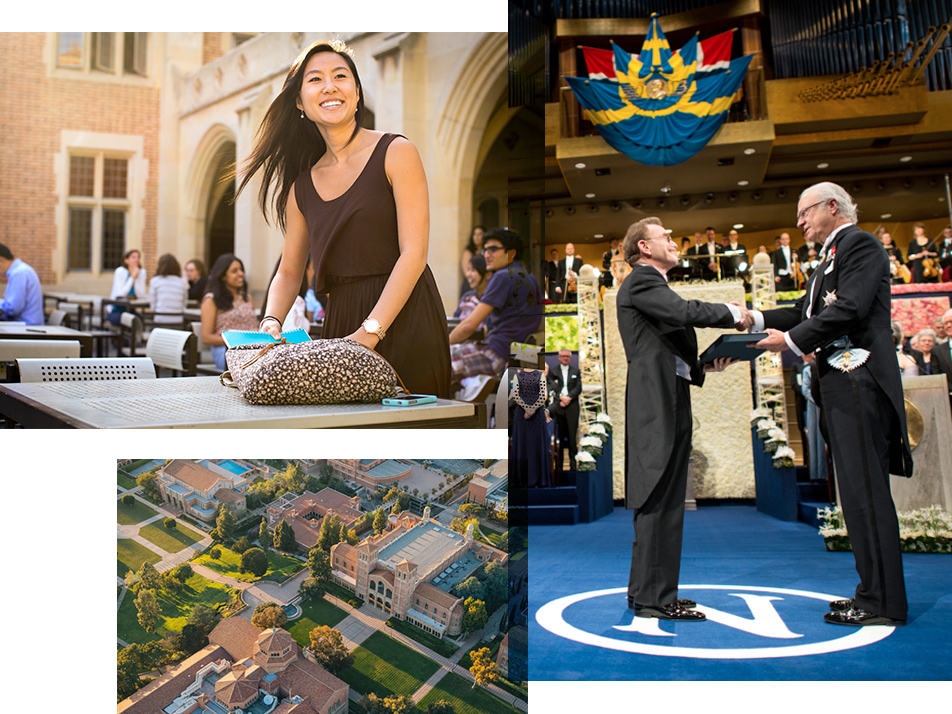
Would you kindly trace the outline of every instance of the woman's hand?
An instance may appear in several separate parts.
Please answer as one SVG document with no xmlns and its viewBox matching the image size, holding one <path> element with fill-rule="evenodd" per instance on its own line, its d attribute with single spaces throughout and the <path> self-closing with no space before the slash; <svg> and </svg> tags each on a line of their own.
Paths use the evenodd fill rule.
<svg viewBox="0 0 952 714">
<path fill-rule="evenodd" d="M 351 339 L 373 350 L 374 350 L 379 342 L 379 338 L 374 334 L 366 332 L 362 326 L 360 328 L 346 338 Z"/>
<path fill-rule="evenodd" d="M 281 323 L 276 320 L 278 319 L 266 318 L 259 323 L 259 331 L 268 334 L 277 340 L 281 340 Z"/>
</svg>

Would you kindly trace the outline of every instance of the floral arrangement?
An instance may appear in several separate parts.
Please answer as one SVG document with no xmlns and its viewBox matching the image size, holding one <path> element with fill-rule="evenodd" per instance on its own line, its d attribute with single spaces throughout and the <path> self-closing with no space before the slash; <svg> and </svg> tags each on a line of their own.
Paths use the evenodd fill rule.
<svg viewBox="0 0 952 714">
<path fill-rule="evenodd" d="M 952 514 L 947 513 L 939 506 L 933 506 L 898 513 L 901 543 L 903 552 L 928 553 L 952 553 Z M 824 539 L 826 551 L 850 551 L 851 547 L 841 508 L 836 506 L 819 510 L 818 515 L 821 520 L 820 534 Z"/>
<path fill-rule="evenodd" d="M 596 416 L 596 426 L 601 426 L 607 433 L 611 433 L 613 425 L 610 417 L 607 413 L 599 412 Z"/>
<path fill-rule="evenodd" d="M 773 418 L 773 412 L 769 409 L 761 407 L 751 411 L 750 418 L 752 428 L 756 430 L 757 436 L 764 441 L 765 452 L 774 454 L 772 461 L 774 468 L 793 467 L 795 454 L 789 446 L 785 432 L 779 427 Z"/>
<path fill-rule="evenodd" d="M 580 471 L 590 471 L 595 470 L 595 458 L 591 453 L 581 450 L 576 455 L 576 468 Z"/>
<path fill-rule="evenodd" d="M 602 441 L 607 441 L 609 433 L 602 424 L 596 422 L 596 423 L 588 427 L 588 435 L 595 437 Z"/>
<path fill-rule="evenodd" d="M 783 430 L 778 427 L 774 427 L 767 430 L 767 438 L 765 442 L 765 451 L 769 453 L 774 453 L 782 446 L 787 446 L 787 438 Z"/>
<path fill-rule="evenodd" d="M 595 456 L 602 454 L 602 440 L 596 436 L 589 435 L 581 438 L 578 445 L 580 450 Z"/>
<path fill-rule="evenodd" d="M 795 453 L 792 448 L 791 448 L 785 444 L 778 447 L 773 457 L 772 461 L 774 468 L 789 468 L 794 466 Z"/>
</svg>

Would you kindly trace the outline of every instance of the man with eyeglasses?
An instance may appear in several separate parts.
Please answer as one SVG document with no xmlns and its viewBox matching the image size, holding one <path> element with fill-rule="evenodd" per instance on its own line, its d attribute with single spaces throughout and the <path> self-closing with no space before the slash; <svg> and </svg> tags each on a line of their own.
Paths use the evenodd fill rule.
<svg viewBox="0 0 952 714">
<path fill-rule="evenodd" d="M 702 386 L 706 372 L 723 370 L 731 362 L 725 358 L 703 366 L 698 360 L 698 346 L 694 327 L 747 327 L 746 308 L 738 305 L 713 304 L 683 299 L 668 286 L 667 273 L 678 264 L 678 249 L 657 217 L 647 217 L 629 227 L 621 251 L 632 268 L 617 294 L 618 328 L 628 361 L 626 400 L 625 481 L 625 507 L 633 511 L 634 537 L 628 592 L 628 605 L 638 617 L 683 621 L 702 621 L 706 618 L 693 601 L 678 598 L 678 590 L 687 477 L 693 427 L 690 386 Z"/>
<path fill-rule="evenodd" d="M 528 337 L 541 329 L 543 311 L 541 293 L 535 276 L 528 272 L 520 259 L 524 247 L 521 237 L 513 231 L 505 229 L 494 229 L 484 234 L 483 249 L 488 271 L 493 274 L 475 309 L 455 327 L 449 336 L 453 377 L 462 387 L 458 397 L 466 401 L 479 400 L 484 387 L 508 365 L 510 343 L 525 343 Z M 486 339 L 478 342 L 466 341 L 484 321 L 486 325 Z"/>
<path fill-rule="evenodd" d="M 820 262 L 806 287 L 806 293 L 795 306 L 762 312 L 752 311 L 749 319 L 754 332 L 766 331 L 769 336 L 755 345 L 777 353 L 789 349 L 798 354 L 815 353 L 820 397 L 839 486 L 840 499 L 860 581 L 852 598 L 832 601 L 824 619 L 829 623 L 856 626 L 905 624 L 907 609 L 897 515 L 890 491 L 890 473 L 910 477 L 913 466 L 908 440 L 902 387 L 890 326 L 890 273 L 888 257 L 877 237 L 856 227 L 856 208 L 847 192 L 835 183 L 823 182 L 806 189 L 800 196 L 796 220 L 806 239 L 821 244 Z"/>
</svg>

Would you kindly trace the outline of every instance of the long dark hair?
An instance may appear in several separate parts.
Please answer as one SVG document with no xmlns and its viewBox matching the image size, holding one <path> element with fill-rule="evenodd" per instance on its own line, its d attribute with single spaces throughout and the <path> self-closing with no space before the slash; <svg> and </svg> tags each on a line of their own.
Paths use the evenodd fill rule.
<svg viewBox="0 0 952 714">
<path fill-rule="evenodd" d="M 464 250 L 468 250 L 475 255 L 479 252 L 480 246 L 477 246 L 475 242 L 474 236 L 477 229 L 483 230 L 483 243 L 485 240 L 485 235 L 486 231 L 481 225 L 477 225 L 473 227 L 467 244 Z"/>
<path fill-rule="evenodd" d="M 343 42 L 322 40 L 313 43 L 301 53 L 291 66 L 282 89 L 268 109 L 256 134 L 253 148 L 238 172 L 241 176 L 231 203 L 236 201 L 241 192 L 258 170 L 263 170 L 258 197 L 258 202 L 266 221 L 270 226 L 269 213 L 274 212 L 281 230 L 286 232 L 286 206 L 295 178 L 313 166 L 327 150 L 326 143 L 314 122 L 301 118 L 296 103 L 301 91 L 304 71 L 311 56 L 320 52 L 332 52 L 342 57 L 353 74 L 358 92 L 358 107 L 355 115 L 356 125 L 349 141 L 354 139 L 362 126 L 364 114 L 364 95 L 358 72 L 351 56 L 352 52 Z"/>
<path fill-rule="evenodd" d="M 213 297 L 216 307 L 222 311 L 230 310 L 233 306 L 234 301 L 231 290 L 224 285 L 223 280 L 226 273 L 231 264 L 237 261 L 244 272 L 243 262 L 232 253 L 226 253 L 217 258 L 211 270 L 207 285 L 207 290 Z M 238 290 L 239 295 L 247 301 L 247 281 L 246 279 Z"/>
</svg>

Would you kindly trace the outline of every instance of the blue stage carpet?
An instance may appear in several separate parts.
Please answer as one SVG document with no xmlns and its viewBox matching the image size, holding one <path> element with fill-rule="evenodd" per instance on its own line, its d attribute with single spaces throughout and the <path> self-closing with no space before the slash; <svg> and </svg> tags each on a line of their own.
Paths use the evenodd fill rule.
<svg viewBox="0 0 952 714">
<path fill-rule="evenodd" d="M 908 626 L 855 628 L 825 624 L 822 619 L 829 599 L 851 597 L 857 581 L 852 553 L 827 553 L 815 528 L 798 522 L 782 522 L 744 506 L 716 506 L 686 513 L 680 596 L 694 599 L 710 618 L 704 623 L 673 623 L 635 617 L 625 604 L 632 535 L 631 513 L 620 508 L 596 522 L 569 526 L 530 527 L 529 669 L 531 681 L 621 681 L 948 680 L 952 671 L 952 555 L 903 554 L 909 609 Z M 819 701 L 801 701 L 806 710 L 822 706 Z"/>
</svg>

